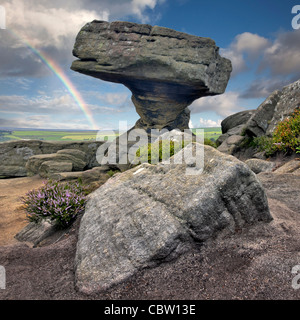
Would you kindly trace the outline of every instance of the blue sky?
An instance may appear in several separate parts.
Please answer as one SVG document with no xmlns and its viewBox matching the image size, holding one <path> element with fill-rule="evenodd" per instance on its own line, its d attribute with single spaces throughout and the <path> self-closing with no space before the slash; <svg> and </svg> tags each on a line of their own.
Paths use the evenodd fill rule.
<svg viewBox="0 0 300 320">
<path fill-rule="evenodd" d="M 71 71 L 70 66 L 73 60 L 72 51 L 76 35 L 84 24 L 96 18 L 110 21 L 119 20 L 158 25 L 200 36 L 212 38 L 220 48 L 220 54 L 230 59 L 233 65 L 233 72 L 224 95 L 199 99 L 191 105 L 191 126 L 196 127 L 217 126 L 227 115 L 247 109 L 255 109 L 272 92 L 300 78 L 300 29 L 294 31 L 291 22 L 295 15 L 291 11 L 300 1 L 284 0 L 216 0 L 212 1 L 192 0 L 69 0 L 62 1 L 30 0 L 0 0 L 0 4 L 6 13 L 6 30 L 0 30 L 0 127 L 11 127 L 55 129 L 92 129 L 90 122 L 66 88 L 59 79 L 23 42 L 28 42 L 37 49 L 42 51 L 59 65 L 80 93 L 92 114 L 95 121 L 100 129 L 117 129 L 120 120 L 125 120 L 131 128 L 139 118 L 131 101 L 131 93 L 122 85 L 109 83 Z"/>
</svg>

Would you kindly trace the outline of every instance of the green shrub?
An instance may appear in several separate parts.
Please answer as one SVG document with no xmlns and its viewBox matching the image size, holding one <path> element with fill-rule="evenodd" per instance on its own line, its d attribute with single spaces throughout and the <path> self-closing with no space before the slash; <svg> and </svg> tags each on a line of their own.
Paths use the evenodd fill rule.
<svg viewBox="0 0 300 320">
<path fill-rule="evenodd" d="M 116 173 L 120 171 L 116 170 L 110 170 L 106 172 L 108 173 L 107 174 L 111 177 Z"/>
<path fill-rule="evenodd" d="M 299 150 L 300 146 L 300 109 L 296 109 L 291 116 L 280 122 L 278 124 L 274 132 L 272 137 L 261 136 L 253 139 L 253 145 L 257 147 L 259 151 L 265 151 L 266 155 L 270 156 L 274 154 L 279 151 L 287 153 L 292 152 Z"/>
<path fill-rule="evenodd" d="M 286 152 L 291 151 L 296 151 L 296 148 L 300 146 L 300 109 L 296 109 L 292 115 L 279 123 L 276 128 L 274 132 L 273 137 L 274 145 L 276 146 L 277 150 Z"/>
<path fill-rule="evenodd" d="M 159 142 L 151 143 L 138 149 L 136 153 L 136 157 L 139 158 L 139 163 L 144 163 L 146 162 L 154 164 L 168 159 L 177 153 L 183 148 L 188 145 L 190 141 L 185 142 L 183 141 L 181 142 L 165 140 L 160 140 Z M 217 147 L 216 143 L 206 138 L 204 140 L 204 144 L 215 148 Z"/>
<path fill-rule="evenodd" d="M 212 139 L 204 138 L 204 145 L 208 145 L 212 147 L 217 148 L 217 147 L 216 143 L 211 140 Z"/>
<path fill-rule="evenodd" d="M 258 151 L 264 151 L 266 155 L 266 156 L 270 156 L 274 154 L 277 150 L 277 148 L 275 144 L 274 146 L 274 142 L 272 137 L 262 136 L 258 137 L 255 137 L 252 141 L 251 139 L 251 143 L 249 143 L 249 146 L 257 147 Z"/>
<path fill-rule="evenodd" d="M 155 142 L 156 143 L 149 143 L 149 144 L 139 148 L 136 153 L 136 157 L 139 158 L 139 162 L 142 163 L 146 162 L 154 164 L 166 160 L 171 157 L 182 149 L 185 145 L 189 144 L 182 141 L 182 143 L 175 141 L 164 140 L 160 140 L 159 143 Z"/>
<path fill-rule="evenodd" d="M 76 218 L 79 213 L 84 211 L 86 200 L 81 184 L 77 182 L 62 183 L 53 181 L 48 181 L 40 189 L 29 191 L 22 199 L 29 221 L 38 222 L 44 219 L 49 219 L 55 222 L 59 227 L 64 228 L 68 227 Z"/>
</svg>

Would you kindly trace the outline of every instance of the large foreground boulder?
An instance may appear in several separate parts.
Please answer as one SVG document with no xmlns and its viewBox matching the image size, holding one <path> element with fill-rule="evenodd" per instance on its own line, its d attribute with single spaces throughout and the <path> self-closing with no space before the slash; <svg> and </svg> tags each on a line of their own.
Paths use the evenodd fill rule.
<svg viewBox="0 0 300 320">
<path fill-rule="evenodd" d="M 230 233 L 248 224 L 271 220 L 266 196 L 261 184 L 249 167 L 232 156 L 224 155 L 212 147 L 204 146 L 204 166 L 194 163 L 189 152 L 197 150 L 200 144 L 191 143 L 172 158 L 177 161 L 185 155 L 184 162 L 180 164 L 161 163 L 157 165 L 144 164 L 115 176 L 90 195 L 84 216 L 81 221 L 75 261 L 76 275 L 76 285 L 79 290 L 89 294 L 106 289 L 132 276 L 137 270 L 149 267 L 154 267 L 163 262 L 175 259 L 196 243 L 200 243 L 220 233 Z"/>
<path fill-rule="evenodd" d="M 218 48 L 213 40 L 206 38 L 191 35 L 163 27 L 117 21 L 110 23 L 96 20 L 85 25 L 78 34 L 75 42 L 73 53 L 78 59 L 72 63 L 72 70 L 110 82 L 121 83 L 132 91 L 132 101 L 140 117 L 134 128 L 141 128 L 146 130 L 167 128 L 168 130 L 177 129 L 182 130 L 188 128 L 190 113 L 187 108 L 194 100 L 204 96 L 222 94 L 226 88 L 232 68 L 230 60 L 220 57 Z"/>
</svg>

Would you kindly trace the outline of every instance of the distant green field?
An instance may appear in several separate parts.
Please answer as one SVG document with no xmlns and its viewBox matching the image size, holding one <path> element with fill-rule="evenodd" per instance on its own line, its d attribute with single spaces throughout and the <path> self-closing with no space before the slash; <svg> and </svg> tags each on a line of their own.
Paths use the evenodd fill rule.
<svg viewBox="0 0 300 320">
<path fill-rule="evenodd" d="M 36 139 L 34 140 L 57 141 L 92 141 L 96 140 L 97 135 L 97 131 L 16 131 L 11 131 L 11 134 L 2 134 L 2 138 L 0 141 L 18 140 L 25 139 L 31 140 Z M 98 138 L 107 136 L 104 134 L 98 135 Z M 108 136 L 110 141 L 115 136 Z"/>
<path fill-rule="evenodd" d="M 217 140 L 220 135 L 222 134 L 221 127 L 212 127 L 210 128 L 198 128 L 200 129 L 204 129 L 204 138 L 209 139 L 213 141 Z M 192 131 L 194 134 L 198 134 L 196 132 L 197 129 L 192 129 Z"/>
<path fill-rule="evenodd" d="M 48 131 L 44 130 L 38 131 L 15 130 L 15 131 L 5 133 L 1 132 L 0 137 L 0 142 L 14 140 L 19 140 L 26 139 L 30 140 L 35 139 L 35 140 L 56 141 L 95 141 L 97 136 L 97 131 L 62 131 L 64 130 L 58 131 Z M 216 140 L 222 133 L 221 128 L 215 127 L 217 128 L 203 128 L 205 133 L 205 137 L 212 140 Z M 98 139 L 101 137 L 104 141 L 104 137 L 108 135 L 104 132 L 99 134 L 98 135 Z M 112 140 L 116 137 L 112 135 L 108 136 L 108 140 Z M 196 133 L 196 129 L 192 129 L 193 132 Z"/>
</svg>

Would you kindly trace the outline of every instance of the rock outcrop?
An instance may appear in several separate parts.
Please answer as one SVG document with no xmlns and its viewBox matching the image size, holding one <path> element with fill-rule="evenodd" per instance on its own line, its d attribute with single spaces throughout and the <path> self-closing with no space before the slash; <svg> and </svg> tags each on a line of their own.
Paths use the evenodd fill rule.
<svg viewBox="0 0 300 320">
<path fill-rule="evenodd" d="M 69 154 L 70 156 L 74 156 L 77 150 L 85 154 L 85 160 L 87 168 L 90 169 L 99 165 L 96 158 L 97 149 L 104 143 L 99 141 L 64 142 L 60 141 L 52 141 L 54 142 L 35 140 L 19 140 L 15 141 L 5 142 L 0 143 L 0 177 L 22 177 L 27 176 L 26 164 L 30 157 L 37 155 L 54 154 L 64 152 L 59 150 L 72 149 L 73 154 Z"/>
<path fill-rule="evenodd" d="M 132 91 L 132 100 L 140 117 L 135 126 L 149 131 L 152 127 L 158 129 L 166 128 L 170 130 L 175 129 L 187 129 L 190 117 L 188 107 L 194 100 L 204 96 L 215 95 L 223 93 L 227 85 L 232 68 L 230 60 L 220 57 L 218 49 L 213 40 L 191 35 L 162 27 L 126 22 L 108 22 L 96 20 L 85 25 L 77 36 L 73 53 L 79 60 L 74 61 L 71 67 L 72 70 L 107 81 L 121 83 Z"/>
<path fill-rule="evenodd" d="M 228 145 L 230 145 L 232 141 L 232 138 L 228 139 L 229 137 L 234 136 L 241 136 L 243 128 L 245 124 L 255 112 L 255 110 L 245 110 L 247 111 L 242 111 L 232 115 L 224 119 L 221 124 L 222 134 L 216 141 L 217 146 L 220 146 L 226 139 L 226 144 L 225 144 L 221 147 L 226 150 L 228 149 Z M 218 150 L 221 151 L 223 150 Z"/>
<path fill-rule="evenodd" d="M 52 154 L 47 154 L 31 156 L 28 160 L 26 164 L 27 175 L 31 176 L 39 173 L 43 177 L 48 177 L 52 173 L 76 171 L 83 171 L 87 165 L 87 163 L 85 160 L 85 153 L 81 151 L 77 150 L 69 149 L 61 150 L 56 153 Z"/>
<path fill-rule="evenodd" d="M 161 163 L 157 165 L 144 164 L 123 173 L 117 174 L 89 196 L 86 210 L 81 221 L 75 261 L 77 289 L 88 294 L 103 290 L 128 278 L 140 269 L 156 266 L 160 263 L 174 259 L 187 251 L 194 245 L 222 233 L 228 234 L 248 224 L 271 220 L 266 195 L 255 174 L 242 162 L 231 156 L 226 155 L 209 146 L 204 146 L 204 167 L 199 167 L 187 156 L 182 164 L 171 164 Z M 171 159 L 179 158 L 196 149 L 197 144 L 191 143 Z M 188 167 L 194 174 L 185 174 Z"/>
<path fill-rule="evenodd" d="M 243 148 L 243 144 L 247 138 L 263 136 L 271 136 L 279 122 L 283 120 L 293 113 L 296 109 L 300 107 L 300 80 L 286 86 L 281 90 L 276 90 L 255 110 L 244 111 L 230 116 L 221 123 L 223 134 L 218 138 L 217 142 L 219 145 L 218 150 L 225 153 L 234 155 L 240 158 L 248 158 L 254 155 L 252 151 Z"/>
<path fill-rule="evenodd" d="M 225 134 L 231 130 L 245 124 L 250 118 L 253 114 L 254 114 L 255 110 L 245 110 L 229 116 L 223 120 L 221 124 L 222 134 Z"/>
</svg>

